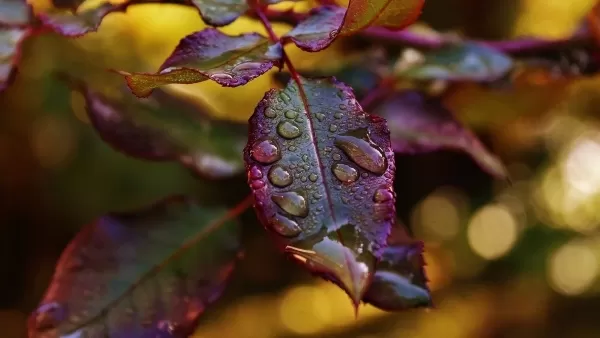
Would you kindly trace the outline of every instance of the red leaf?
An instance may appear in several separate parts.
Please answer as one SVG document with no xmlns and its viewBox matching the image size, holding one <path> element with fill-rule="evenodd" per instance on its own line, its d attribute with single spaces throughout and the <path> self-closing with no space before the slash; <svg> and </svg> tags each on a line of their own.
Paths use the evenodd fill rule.
<svg viewBox="0 0 600 338">
<path fill-rule="evenodd" d="M 212 210 L 200 207 L 192 201 L 184 198 L 170 198 L 151 207 L 134 213 L 114 213 L 100 218 L 81 231 L 63 253 L 58 263 L 52 282 L 38 308 L 30 317 L 29 338 L 72 337 L 186 337 L 205 308 L 219 297 L 232 270 L 239 249 L 239 227 L 231 219 L 238 210 L 226 214 L 221 210 Z"/>
<path fill-rule="evenodd" d="M 131 73 L 121 72 L 125 77 L 128 85 L 137 97 L 146 97 L 156 88 L 163 85 L 176 83 L 187 84 L 202 82 L 210 79 L 225 87 L 234 87 L 242 85 L 263 74 L 273 67 L 281 65 L 282 49 L 279 43 L 271 44 L 268 39 L 256 33 L 251 33 L 234 36 L 226 35 L 213 28 L 209 28 L 184 37 L 171 55 L 160 68 L 158 73 Z"/>
<path fill-rule="evenodd" d="M 255 208 L 262 223 L 272 232 L 281 248 L 309 269 L 340 285 L 357 305 L 368 286 L 377 260 L 384 250 L 390 227 L 395 217 L 393 185 L 395 165 L 385 120 L 363 112 L 349 87 L 331 78 L 317 79 L 302 79 L 302 88 L 292 82 L 283 90 L 271 90 L 265 96 L 250 119 L 249 139 L 244 154 L 250 184 L 256 200 Z"/>
</svg>

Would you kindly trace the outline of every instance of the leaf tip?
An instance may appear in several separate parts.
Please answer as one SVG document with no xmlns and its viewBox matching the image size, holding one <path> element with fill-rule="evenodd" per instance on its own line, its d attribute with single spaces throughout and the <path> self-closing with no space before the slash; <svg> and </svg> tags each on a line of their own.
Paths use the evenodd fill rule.
<svg viewBox="0 0 600 338">
<path fill-rule="evenodd" d="M 146 98 L 150 96 L 153 91 L 154 87 L 146 78 L 145 74 L 137 74 L 131 73 L 124 71 L 110 69 L 108 70 L 116 73 L 120 75 L 125 79 L 127 86 L 136 97 L 141 98 Z"/>
</svg>

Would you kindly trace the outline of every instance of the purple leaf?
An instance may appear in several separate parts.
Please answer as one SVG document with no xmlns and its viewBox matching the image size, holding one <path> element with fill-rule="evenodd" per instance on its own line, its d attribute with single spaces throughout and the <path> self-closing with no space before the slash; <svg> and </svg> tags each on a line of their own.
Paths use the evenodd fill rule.
<svg viewBox="0 0 600 338">
<path fill-rule="evenodd" d="M 391 133 L 392 147 L 396 153 L 413 154 L 430 152 L 445 149 L 459 150 L 468 153 L 485 171 L 498 178 L 507 178 L 508 174 L 500 159 L 489 152 L 472 132 L 465 128 L 455 119 L 450 111 L 446 109 L 438 99 L 426 96 L 420 92 L 411 90 L 400 93 L 382 102 L 376 109 L 376 113 L 386 119 Z"/>
<path fill-rule="evenodd" d="M 363 299 L 366 302 L 387 311 L 399 311 L 419 307 L 432 307 L 431 297 L 424 270 L 423 249 L 423 243 L 410 238 L 402 224 L 396 224 L 392 229 L 392 233 L 388 240 L 388 246 L 385 250 L 379 263 L 372 282 Z"/>
<path fill-rule="evenodd" d="M 99 218 L 80 232 L 64 251 L 59 261 L 51 283 L 39 306 L 31 316 L 29 324 L 29 338 L 83 337 L 186 337 L 205 308 L 219 297 L 231 272 L 239 250 L 239 227 L 224 210 L 206 209 L 185 198 L 172 198 L 160 202 L 149 208 L 130 213 L 115 213 Z"/>
<path fill-rule="evenodd" d="M 81 11 L 75 12 L 68 10 L 57 10 L 45 13 L 38 14 L 38 17 L 44 26 L 48 27 L 59 34 L 68 37 L 79 37 L 91 32 L 96 32 L 105 16 L 112 12 L 116 11 L 121 6 L 108 3 L 103 3 L 97 7 L 85 9 Z"/>
<path fill-rule="evenodd" d="M 256 33 L 251 33 L 234 36 L 225 35 L 213 27 L 189 35 L 182 40 L 171 55 L 160 68 L 158 73 L 131 73 L 121 72 L 125 77 L 128 85 L 137 97 L 146 97 L 156 88 L 163 85 L 176 83 L 187 84 L 201 82 L 210 79 L 225 87 L 233 87 L 243 85 L 266 72 L 274 66 L 281 66 L 282 48 L 279 43 L 271 44 L 268 39 Z"/>
<path fill-rule="evenodd" d="M 243 171 L 242 151 L 246 139 L 247 125 L 211 119 L 201 108 L 182 98 L 157 90 L 149 99 L 139 100 L 124 89 L 122 98 L 110 98 L 94 91 L 85 84 L 70 80 L 83 95 L 86 103 L 86 110 L 92 123 L 102 139 L 116 150 L 137 158 L 154 161 L 178 161 L 202 176 L 212 178 L 223 178 L 233 176 Z"/>
<path fill-rule="evenodd" d="M 20 46 L 29 33 L 28 29 L 16 27 L 0 27 L 0 91 L 3 91 L 12 81 L 16 75 L 16 69 L 20 55 Z"/>
<path fill-rule="evenodd" d="M 385 120 L 363 112 L 349 87 L 331 78 L 302 79 L 302 88 L 292 82 L 283 90 L 269 90 L 251 117 L 248 143 L 244 152 L 249 183 L 255 198 L 255 208 L 261 221 L 272 233 L 280 247 L 304 266 L 343 288 L 357 306 L 368 286 L 377 260 L 384 250 L 391 225 L 395 217 L 393 183 L 395 170 L 394 157 Z"/>
<path fill-rule="evenodd" d="M 284 43 L 291 41 L 297 45 L 301 49 L 310 52 L 316 52 L 324 49 L 331 44 L 336 35 L 335 31 L 339 28 L 343 21 L 346 10 L 343 8 L 335 6 L 322 6 L 312 10 L 309 14 L 308 18 L 282 37 Z"/>
<path fill-rule="evenodd" d="M 30 9 L 26 0 L 0 0 L 0 26 L 24 26 L 28 24 L 30 19 Z"/>
</svg>

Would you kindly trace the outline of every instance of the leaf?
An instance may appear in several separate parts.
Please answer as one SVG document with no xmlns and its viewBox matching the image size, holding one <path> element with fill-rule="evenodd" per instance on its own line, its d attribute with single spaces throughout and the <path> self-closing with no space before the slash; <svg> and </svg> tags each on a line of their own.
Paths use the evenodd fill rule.
<svg viewBox="0 0 600 338">
<path fill-rule="evenodd" d="M 96 32 L 105 16 L 118 10 L 121 6 L 108 3 L 103 3 L 97 7 L 88 8 L 75 12 L 68 10 L 55 10 L 45 13 L 39 13 L 38 16 L 43 25 L 51 29 L 61 35 L 69 37 L 79 37 L 91 32 Z"/>
<path fill-rule="evenodd" d="M 182 40 L 171 55 L 160 68 L 158 73 L 131 73 L 121 72 L 134 94 L 139 97 L 147 97 L 153 89 L 163 85 L 176 83 L 187 84 L 200 82 L 210 79 L 225 87 L 234 87 L 242 85 L 263 74 L 274 66 L 280 66 L 283 50 L 279 43 L 271 44 L 268 39 L 256 33 L 251 33 L 234 36 L 225 35 L 213 27 L 189 35 Z"/>
<path fill-rule="evenodd" d="M 204 22 L 212 26 L 224 26 L 229 24 L 236 20 L 240 16 L 244 14 L 249 8 L 246 0 L 191 0 L 194 5 L 198 8 Z"/>
<path fill-rule="evenodd" d="M 395 217 L 393 185 L 395 169 L 393 152 L 390 147 L 389 132 L 383 119 L 363 112 L 349 87 L 332 78 L 302 79 L 302 88 L 292 82 L 283 90 L 273 89 L 267 92 L 250 119 L 249 140 L 244 152 L 250 186 L 255 198 L 255 209 L 261 221 L 271 232 L 282 249 L 307 268 L 342 287 L 357 306 L 368 285 L 376 262 L 385 247 L 390 227 Z"/>
<path fill-rule="evenodd" d="M 417 63 L 398 73 L 397 76 L 407 78 L 425 80 L 433 80 L 437 79 L 455 81 L 493 81 L 498 79 L 505 75 L 513 66 L 512 58 L 492 48 L 476 43 L 463 43 L 463 44 L 444 47 L 430 52 L 426 54 L 423 62 Z"/>
<path fill-rule="evenodd" d="M 0 91 L 3 91 L 12 81 L 16 73 L 16 67 L 19 60 L 20 52 L 20 46 L 22 42 L 29 34 L 27 29 L 15 27 L 0 27 Z"/>
<path fill-rule="evenodd" d="M 98 219 L 81 231 L 63 252 L 50 285 L 40 305 L 31 316 L 29 327 L 29 338 L 75 337 L 186 337 L 205 308 L 220 296 L 238 254 L 240 229 L 223 210 L 207 209 L 186 198 L 170 198 L 146 209 L 130 213 L 113 213 Z"/>
<path fill-rule="evenodd" d="M 450 111 L 446 109 L 438 99 L 426 96 L 421 92 L 410 90 L 396 95 L 386 100 L 376 109 L 376 113 L 386 119 L 391 132 L 392 146 L 396 153 L 415 154 L 435 151 L 445 149 L 453 149 L 466 152 L 478 163 L 481 168 L 497 178 L 507 178 L 507 171 L 500 159 L 489 152 L 472 132 L 465 128 L 455 119 Z"/>
<path fill-rule="evenodd" d="M 195 105 L 183 99 L 171 95 L 166 92 L 158 90 L 148 99 L 140 100 L 126 92 L 121 99 L 111 99 L 93 90 L 83 83 L 76 83 L 75 87 L 83 94 L 86 102 L 86 110 L 91 121 L 101 138 L 116 150 L 137 158 L 154 161 L 178 161 L 202 176 L 212 178 L 224 178 L 238 174 L 243 170 L 242 151 L 246 140 L 247 128 L 245 124 L 213 120 Z"/>
<path fill-rule="evenodd" d="M 306 51 L 313 52 L 319 51 L 329 46 L 337 36 L 349 36 L 371 26 L 380 26 L 397 30 L 407 27 L 417 19 L 420 14 L 425 0 L 350 0 L 348 8 L 344 9 L 336 6 L 322 6 L 311 11 L 306 19 L 283 37 L 283 41 L 292 41 L 300 48 Z"/>
<path fill-rule="evenodd" d="M 424 270 L 423 249 L 423 243 L 410 238 L 408 234 L 401 224 L 397 224 L 392 228 L 392 232 L 388 240 L 388 247 L 385 248 L 372 282 L 363 299 L 364 301 L 384 310 L 391 311 L 399 311 L 419 307 L 429 307 L 433 305 Z"/>
<path fill-rule="evenodd" d="M 23 26 L 29 23 L 30 17 L 30 10 L 26 0 L 0 0 L 0 26 Z"/>
</svg>

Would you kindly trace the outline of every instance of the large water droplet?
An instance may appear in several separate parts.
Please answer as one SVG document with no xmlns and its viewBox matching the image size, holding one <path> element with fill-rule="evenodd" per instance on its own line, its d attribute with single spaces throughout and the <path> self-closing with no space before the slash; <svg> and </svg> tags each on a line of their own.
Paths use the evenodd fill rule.
<svg viewBox="0 0 600 338">
<path fill-rule="evenodd" d="M 223 81 L 232 80 L 233 78 L 233 76 L 229 74 L 225 73 L 213 73 L 215 74 L 210 74 L 210 78 L 216 81 L 220 81 L 219 80 Z"/>
<path fill-rule="evenodd" d="M 301 229 L 296 222 L 280 214 L 276 214 L 273 218 L 270 219 L 270 224 L 273 230 L 282 236 L 287 237 L 294 237 L 300 234 Z"/>
<path fill-rule="evenodd" d="M 332 170 L 336 178 L 343 182 L 347 183 L 351 183 L 356 181 L 358 178 L 358 171 L 354 168 L 348 165 L 340 163 L 337 163 L 332 166 Z"/>
<path fill-rule="evenodd" d="M 293 110 L 287 110 L 284 114 L 285 117 L 291 119 L 293 119 L 297 117 L 298 114 L 299 113 Z"/>
<path fill-rule="evenodd" d="M 250 179 L 255 180 L 259 179 L 263 177 L 263 173 L 262 172 L 258 166 L 252 166 L 249 172 L 249 177 Z"/>
<path fill-rule="evenodd" d="M 305 198 L 301 195 L 296 192 L 288 192 L 273 194 L 272 199 L 281 209 L 292 215 L 302 217 L 306 217 L 308 214 L 308 207 Z"/>
<path fill-rule="evenodd" d="M 278 124 L 277 129 L 278 134 L 283 137 L 287 139 L 292 139 L 297 137 L 300 136 L 301 132 L 299 128 L 295 125 L 292 123 L 288 121 L 283 121 Z"/>
<path fill-rule="evenodd" d="M 268 164 L 273 163 L 277 161 L 281 158 L 281 154 L 278 146 L 275 141 L 266 139 L 256 141 L 252 147 L 251 152 L 251 156 L 257 161 L 264 164 Z"/>
<path fill-rule="evenodd" d="M 285 187 L 290 185 L 293 181 L 291 174 L 281 166 L 277 165 L 273 165 L 268 174 L 268 178 L 271 183 L 276 186 L 281 187 Z"/>
<path fill-rule="evenodd" d="M 339 148 L 354 162 L 359 166 L 364 169 L 379 175 L 384 174 L 387 168 L 387 160 L 382 151 L 368 139 L 368 134 L 366 129 L 359 129 L 343 135 L 337 136 L 335 140 L 335 145 Z M 361 136 L 360 138 L 356 136 Z"/>
<path fill-rule="evenodd" d="M 259 70 L 261 69 L 262 65 L 261 63 L 255 62 L 245 62 L 235 66 L 232 70 L 232 71 L 236 72 L 240 71 Z"/>
<path fill-rule="evenodd" d="M 388 189 L 387 189 L 381 188 L 383 189 L 378 189 L 375 193 L 373 197 L 373 200 L 377 203 L 381 203 L 389 201 L 393 199 L 393 192 Z"/>
</svg>

